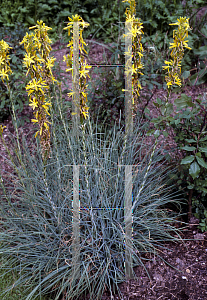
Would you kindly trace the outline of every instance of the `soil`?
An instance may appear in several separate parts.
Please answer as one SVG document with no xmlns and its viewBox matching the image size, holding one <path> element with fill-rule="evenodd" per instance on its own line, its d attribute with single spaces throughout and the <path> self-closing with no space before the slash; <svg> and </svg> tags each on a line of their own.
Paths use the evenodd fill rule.
<svg viewBox="0 0 207 300">
<path fill-rule="evenodd" d="M 176 270 L 157 258 L 150 262 L 144 263 L 150 275 L 151 281 L 147 276 L 146 271 L 141 267 L 133 268 L 139 278 L 138 281 L 132 280 L 120 284 L 120 288 L 124 299 L 175 300 L 173 299 L 182 300 L 203 300 L 207 299 L 207 232 L 202 233 L 197 228 L 198 219 L 192 218 L 186 228 L 182 232 L 182 239 L 192 239 L 185 242 L 187 248 L 181 243 L 165 243 L 168 250 L 163 251 L 163 258 L 170 264 L 179 270 Z M 6 159 L 8 155 L 3 144 L 0 142 L 0 151 L 1 155 L 0 160 L 1 170 L 3 171 L 2 175 L 7 186 L 11 181 L 10 172 L 15 173 L 12 167 L 6 164 Z M 34 149 L 36 143 L 34 138 L 35 128 L 33 123 L 26 123 L 19 129 L 20 137 L 20 142 L 22 142 L 22 135 L 24 135 L 27 141 L 30 149 Z M 152 117 L 159 115 L 153 104 L 157 96 L 161 98 L 166 95 L 166 91 L 156 88 L 152 90 L 152 97 L 148 104 L 149 109 Z M 201 94 L 207 93 L 207 83 L 194 87 L 185 87 L 182 92 L 189 96 L 196 97 Z M 11 116 L 1 125 L 6 126 L 3 133 L 5 139 L 10 150 L 12 149 L 8 133 L 10 133 L 16 136 L 15 130 L 13 126 Z M 103 50 L 101 46 L 94 43 L 90 53 L 92 57 L 88 64 L 95 62 L 103 62 L 102 58 Z M 60 43 L 57 43 L 52 46 L 54 55 L 58 59 L 62 60 L 63 55 L 67 54 L 68 48 L 64 44 L 60 50 Z M 165 149 L 170 152 L 175 143 L 173 139 L 173 131 L 168 138 L 161 136 L 158 144 L 158 148 L 164 140 L 165 142 Z M 33 112 L 31 107 L 27 107 L 17 116 L 22 119 L 26 116 L 33 119 Z M 68 88 L 72 88 L 72 77 L 65 72 L 66 80 L 66 85 L 62 84 L 62 89 Z M 102 299 L 120 299 L 117 294 L 111 298 L 109 292 L 105 291 Z M 144 87 L 140 94 L 143 98 L 150 92 Z M 151 137 L 147 137 L 147 142 L 150 146 L 155 142 Z M 66 68 L 65 63 L 61 62 L 60 67 L 64 72 Z M 174 159 L 182 154 L 178 153 L 170 153 Z M 178 95 L 172 95 L 171 99 L 172 103 Z M 95 78 L 99 75 L 92 74 L 91 79 Z M 82 300 L 90 299 L 86 295 Z M 108 57 L 110 57 L 110 52 L 106 50 Z M 65 101 L 70 101 L 65 98 Z M 6 183 L 6 178 L 9 181 Z"/>
<path fill-rule="evenodd" d="M 165 262 L 160 258 L 147 256 L 152 260 L 147 262 L 143 262 L 146 269 L 149 274 L 150 280 L 146 272 L 142 266 L 133 268 L 138 280 L 131 279 L 118 285 L 122 294 L 122 298 L 118 297 L 118 292 L 111 297 L 109 291 L 105 291 L 101 299 L 102 300 L 114 300 L 118 299 L 125 300 L 178 300 L 207 300 L 207 233 L 201 234 L 194 224 L 198 221 L 193 217 L 190 224 L 183 231 L 181 235 L 182 239 L 190 239 L 182 243 L 166 242 L 162 243 L 162 246 L 168 248 L 164 250 L 160 247 L 157 248 L 163 252 L 159 255 L 165 260 Z M 90 298 L 89 294 L 79 298 L 76 300 L 89 300 Z"/>
</svg>

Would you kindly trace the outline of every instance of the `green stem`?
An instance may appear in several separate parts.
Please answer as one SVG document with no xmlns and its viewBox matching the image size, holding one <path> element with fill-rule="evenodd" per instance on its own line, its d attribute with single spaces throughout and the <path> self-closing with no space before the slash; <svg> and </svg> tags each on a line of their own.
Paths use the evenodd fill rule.
<svg viewBox="0 0 207 300">
<path fill-rule="evenodd" d="M 49 199 L 49 201 L 51 205 L 54 212 L 54 215 L 57 221 L 58 221 L 58 226 L 59 224 L 59 219 L 57 217 L 56 209 L 57 209 L 54 202 L 53 201 L 49 192 L 48 183 L 47 185 L 46 170 L 46 166 L 44 166 L 44 177 L 43 179 L 45 183 L 47 191 L 47 195 Z"/>
<path fill-rule="evenodd" d="M 17 136 L 17 140 L 19 151 L 19 153 L 21 157 L 21 161 L 22 163 L 22 158 L 20 146 L 19 141 L 19 137 L 17 125 L 17 121 L 15 112 L 14 107 L 13 99 L 12 94 L 8 81 L 8 79 L 6 79 L 7 83 L 7 85 L 6 85 L 8 90 L 10 99 L 12 104 L 12 109 L 15 122 L 15 127 Z M 20 162 L 20 159 L 19 160 Z"/>
<path fill-rule="evenodd" d="M 89 202 L 89 203 L 93 204 L 91 202 L 91 197 L 89 185 L 88 179 L 87 162 L 86 152 L 85 139 L 85 124 L 81 126 L 83 133 L 83 151 L 85 162 L 85 169 L 84 167 L 85 172 L 85 176 L 87 187 L 87 191 Z M 91 206 L 90 212 L 92 223 L 93 224 L 92 229 L 92 238 L 94 233 L 94 232 L 96 229 L 96 224 L 93 217 L 93 213 L 92 212 L 93 208 Z"/>
<path fill-rule="evenodd" d="M 57 208 L 51 197 L 51 195 L 50 195 L 48 186 L 47 182 L 46 169 L 46 165 L 48 157 L 48 150 L 46 150 L 44 156 L 43 162 L 44 174 L 44 179 L 43 179 L 45 183 L 47 191 L 47 195 L 49 199 L 49 201 L 51 205 L 54 212 L 54 215 L 57 221 L 58 221 L 58 226 L 59 224 L 59 218 L 57 216 Z M 50 92 L 49 90 L 49 98 L 51 102 L 51 97 Z"/>
<path fill-rule="evenodd" d="M 85 174 L 87 186 L 87 190 L 88 198 L 91 199 L 90 191 L 89 186 L 88 178 L 87 169 L 87 161 L 86 152 L 85 137 L 85 124 L 80 127 L 82 127 L 83 135 L 83 151 L 85 162 Z"/>
<path fill-rule="evenodd" d="M 57 151 L 57 156 L 56 154 L 57 158 L 58 166 L 59 167 L 58 172 L 59 184 L 61 183 L 60 168 L 61 168 L 60 165 L 59 154 L 59 150 L 57 146 L 57 139 L 55 130 L 54 119 L 54 112 L 52 108 L 51 112 L 52 118 L 52 124 L 54 139 L 55 148 Z M 53 87 L 55 90 L 54 86 L 53 84 Z"/>
<path fill-rule="evenodd" d="M 63 124 L 66 135 L 66 137 L 68 141 L 69 147 L 71 151 L 73 162 L 74 165 L 78 164 L 77 163 L 75 159 L 75 157 L 72 146 L 71 145 L 70 139 L 69 139 L 67 130 L 65 121 L 63 117 L 62 113 L 58 99 L 55 89 L 54 90 L 54 94 L 55 92 L 58 107 L 60 114 L 61 120 Z M 62 106 L 62 93 L 60 93 L 61 103 Z M 61 90 L 61 86 L 59 86 L 60 92 Z"/>
<path fill-rule="evenodd" d="M 164 115 L 165 116 L 167 108 L 168 102 L 169 102 L 169 98 L 171 91 L 171 85 L 168 89 L 167 100 L 165 104 L 165 108 L 163 116 Z"/>
</svg>

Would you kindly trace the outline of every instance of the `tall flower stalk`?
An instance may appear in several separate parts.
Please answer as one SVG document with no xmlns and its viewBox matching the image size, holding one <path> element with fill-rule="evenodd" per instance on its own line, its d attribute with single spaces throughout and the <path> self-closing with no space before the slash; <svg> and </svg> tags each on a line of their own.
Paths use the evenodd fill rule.
<svg viewBox="0 0 207 300">
<path fill-rule="evenodd" d="M 30 30 L 35 28 L 35 33 L 27 33 L 20 44 L 24 44 L 24 47 L 27 53 L 24 58 L 24 64 L 28 70 L 26 75 L 30 74 L 31 78 L 25 89 L 28 90 L 29 101 L 32 103 L 28 104 L 35 110 L 34 114 L 36 119 L 32 119 L 31 121 L 39 124 L 40 130 L 36 132 L 35 138 L 38 134 L 40 135 L 42 156 L 43 157 L 44 173 L 44 181 L 46 185 L 47 189 L 48 196 L 56 217 L 57 219 L 56 207 L 49 192 L 48 186 L 46 178 L 46 169 L 45 165 L 50 155 L 51 148 L 50 147 L 50 135 L 49 124 L 51 124 L 47 119 L 47 115 L 51 115 L 48 111 L 50 106 L 52 106 L 50 101 L 51 97 L 50 98 L 49 84 L 57 81 L 53 76 L 52 72 L 52 68 L 54 65 L 55 58 L 50 56 L 50 52 L 52 49 L 50 45 L 53 42 L 49 39 L 47 31 L 53 28 L 45 26 L 42 20 L 41 21 L 37 21 L 37 25 L 29 28 Z"/>
<path fill-rule="evenodd" d="M 78 103 L 74 104 L 78 106 L 78 111 L 80 108 L 80 123 L 82 124 L 81 128 L 83 133 L 83 144 L 84 164 L 85 178 L 87 186 L 87 191 L 88 199 L 91 199 L 91 195 L 89 187 L 89 179 L 87 165 L 88 164 L 87 160 L 85 144 L 85 128 L 84 119 L 89 118 L 89 111 L 88 113 L 89 108 L 87 105 L 87 96 L 86 87 L 87 89 L 86 80 L 86 76 L 91 77 L 87 74 L 90 71 L 86 70 L 91 68 L 84 59 L 83 54 L 82 56 L 83 50 L 87 55 L 87 51 L 84 48 L 85 43 L 82 37 L 82 33 L 84 28 L 89 26 L 89 23 L 84 22 L 84 21 L 80 16 L 76 14 L 77 15 L 68 18 L 70 22 L 66 25 L 68 26 L 63 29 L 68 31 L 68 36 L 70 36 L 70 31 L 73 26 L 74 22 L 78 22 L 80 27 L 79 40 L 79 46 L 80 54 L 79 62 L 80 66 L 79 71 L 79 96 Z M 67 67 L 66 72 L 71 71 L 73 77 L 74 65 L 74 31 L 73 36 L 67 47 L 71 48 L 70 49 L 70 54 L 64 57 L 64 61 L 66 61 Z M 67 95 L 73 97 L 75 92 L 73 90 Z M 72 115 L 78 114 L 76 112 L 72 112 Z M 91 127 L 90 120 L 89 122 Z M 92 217 L 92 210 L 91 215 Z M 74 102 L 74 97 L 73 100 Z"/>
<path fill-rule="evenodd" d="M 124 0 L 121 2 L 127 2 L 130 4 L 130 8 L 126 8 L 125 16 L 126 14 L 126 22 L 132 22 L 132 27 L 128 34 L 124 34 L 123 37 L 128 36 L 126 35 L 132 36 L 132 55 L 129 48 L 128 50 L 129 52 L 125 52 L 125 56 L 126 55 L 130 56 L 128 61 L 133 60 L 132 69 L 127 63 L 126 68 L 126 75 L 131 72 L 132 74 L 132 99 L 133 111 L 135 104 L 135 99 L 137 100 L 140 95 L 139 92 L 142 88 L 140 83 L 138 74 L 143 75 L 141 71 L 144 67 L 141 60 L 143 56 L 143 47 L 141 42 L 142 38 L 142 34 L 144 34 L 143 29 L 142 23 L 140 18 L 135 18 L 136 10 L 136 0 Z M 154 154 L 159 136 L 159 132 L 156 132 L 155 135 L 156 138 L 154 147 L 152 152 L 150 158 L 144 179 L 147 177 L 152 162 L 152 158 Z M 123 163 L 123 155 L 126 148 L 127 138 L 125 135 L 124 140 L 124 146 L 123 151 L 121 155 L 121 166 Z M 118 170 L 117 184 L 119 179 L 120 173 L 120 166 Z M 145 179 L 142 186 L 140 189 L 140 194 L 144 187 Z M 125 89 L 121 90 L 125 92 Z"/>
<path fill-rule="evenodd" d="M 43 20 L 37 21 L 37 25 L 29 28 L 30 29 L 36 28 L 34 33 L 27 33 L 20 44 L 24 44 L 24 47 L 27 53 L 24 59 L 24 64 L 28 70 L 26 75 L 30 74 L 31 78 L 25 89 L 29 92 L 28 93 L 30 104 L 35 112 L 34 111 L 35 119 L 30 120 L 33 122 L 39 124 L 40 130 L 36 132 L 35 138 L 39 133 L 41 140 L 42 152 L 44 165 L 49 157 L 50 153 L 50 135 L 49 124 L 51 124 L 47 119 L 47 115 L 51 115 L 48 111 L 51 102 L 47 100 L 47 93 L 50 97 L 50 93 L 45 91 L 49 90 L 49 84 L 56 81 L 53 76 L 52 72 L 52 68 L 54 64 L 55 58 L 49 56 L 52 49 L 50 45 L 52 42 L 49 38 L 47 32 L 48 30 L 53 29 L 44 25 Z"/>
<path fill-rule="evenodd" d="M 126 8 L 126 13 L 125 11 L 126 18 L 126 22 L 132 22 L 132 29 L 129 33 L 132 37 L 132 54 L 131 59 L 133 59 L 132 69 L 127 66 L 126 67 L 126 73 L 132 72 L 132 83 L 133 91 L 132 104 L 134 105 L 135 101 L 133 100 L 138 99 L 139 94 L 139 90 L 142 89 L 140 82 L 138 78 L 138 74 L 143 75 L 143 74 L 140 70 L 144 68 L 144 66 L 141 61 L 141 59 L 143 56 L 143 47 L 141 42 L 142 36 L 145 33 L 142 31 L 143 25 L 142 27 L 141 19 L 137 18 L 135 18 L 136 10 L 136 4 L 135 0 L 124 0 L 121 2 L 127 2 L 130 4 L 130 8 Z M 127 36 L 124 33 L 123 37 Z M 125 54 L 130 55 L 129 53 L 125 53 Z"/>
<path fill-rule="evenodd" d="M 169 61 L 165 61 L 166 66 L 163 66 L 163 69 L 168 71 L 165 77 L 165 78 L 167 85 L 168 90 L 167 99 L 164 112 L 164 117 L 166 112 L 170 95 L 172 86 L 175 85 L 180 86 L 182 85 L 180 77 L 181 75 L 181 64 L 184 54 L 184 48 L 191 50 L 191 49 L 188 45 L 188 40 L 184 39 L 188 37 L 188 32 L 190 29 L 189 22 L 189 18 L 184 17 L 180 17 L 180 18 L 179 20 L 178 18 L 176 23 L 168 24 L 171 25 L 178 25 L 178 29 L 177 30 L 173 30 L 173 43 L 170 43 L 170 45 L 169 49 L 172 49 L 170 55 L 172 59 Z"/>
<path fill-rule="evenodd" d="M 130 36 L 132 36 L 132 49 L 128 48 L 128 52 L 124 53 L 129 57 L 126 64 L 125 69 L 126 69 L 125 74 L 132 73 L 132 111 L 128 112 L 133 115 L 133 113 L 135 105 L 135 101 L 136 99 L 136 103 L 138 98 L 140 94 L 139 95 L 139 90 L 142 89 L 139 79 L 138 74 L 142 75 L 144 74 L 140 71 L 144 68 L 144 66 L 141 61 L 141 59 L 143 55 L 143 47 L 141 42 L 142 36 L 145 33 L 142 31 L 143 25 L 142 27 L 141 19 L 135 17 L 136 11 L 136 4 L 135 0 L 124 0 L 121 2 L 128 2 L 130 6 L 129 8 L 127 7 L 125 12 L 126 18 L 126 23 L 131 23 L 132 25 L 127 35 L 125 34 L 124 33 L 123 37 Z M 125 151 L 127 140 L 127 136 L 125 136 L 124 139 L 124 151 Z M 133 62 L 132 67 L 129 65 L 132 60 Z M 123 162 L 123 157 L 121 157 L 121 165 Z M 126 91 L 124 88 L 122 91 Z"/>
<path fill-rule="evenodd" d="M 90 78 L 88 74 L 89 71 L 86 69 L 90 69 L 92 67 L 87 65 L 86 60 L 83 62 L 84 58 L 82 54 L 83 50 L 87 55 L 87 51 L 84 48 L 85 43 L 82 37 L 82 33 L 84 28 L 89 26 L 89 23 L 84 22 L 84 21 L 81 17 L 76 14 L 75 16 L 72 16 L 72 18 L 68 17 L 69 21 L 70 21 L 64 29 L 65 30 L 69 29 L 68 30 L 68 36 L 70 36 L 70 31 L 73 26 L 73 22 L 78 22 L 78 24 L 83 27 L 81 28 L 80 29 L 80 36 L 79 49 L 81 54 L 79 59 L 80 61 L 80 71 L 79 69 L 80 76 L 79 81 L 79 85 L 80 103 L 76 104 L 80 110 L 80 118 L 81 124 L 83 124 L 83 120 L 87 118 L 88 117 L 88 113 L 89 107 L 87 106 L 86 79 L 86 75 Z M 68 68 L 67 70 L 66 68 L 66 72 L 71 71 L 73 75 L 73 48 L 74 42 L 72 36 L 72 39 L 66 47 L 70 47 L 70 54 L 68 54 L 66 58 L 66 56 L 64 56 L 64 62 L 65 60 Z M 68 95 L 69 97 L 74 95 L 74 91 L 71 91 Z M 73 115 L 77 114 L 73 112 L 72 115 Z"/>
</svg>

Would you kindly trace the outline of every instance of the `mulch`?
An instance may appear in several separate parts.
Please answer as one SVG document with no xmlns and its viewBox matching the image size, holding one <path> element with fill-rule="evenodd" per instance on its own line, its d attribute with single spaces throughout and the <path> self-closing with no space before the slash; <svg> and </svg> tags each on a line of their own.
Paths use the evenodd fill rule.
<svg viewBox="0 0 207 300">
<path fill-rule="evenodd" d="M 153 256 L 152 261 L 143 262 L 152 280 L 150 280 L 144 268 L 140 266 L 134 268 L 134 271 L 139 280 L 132 280 L 134 279 L 118 284 L 123 297 L 121 299 L 118 295 L 118 292 L 111 297 L 110 292 L 106 290 L 100 300 L 113 300 L 117 299 L 134 300 L 142 299 L 151 300 L 207 300 L 207 232 L 203 233 L 197 229 L 195 218 L 192 218 L 195 225 L 189 225 L 181 232 L 182 239 L 186 239 L 184 243 L 164 242 L 163 244 L 168 250 L 159 249 L 163 251 L 161 256 L 167 263 L 163 262 L 162 258 L 154 257 Z M 89 293 L 77 299 L 78 300 L 89 300 L 90 298 Z"/>
</svg>

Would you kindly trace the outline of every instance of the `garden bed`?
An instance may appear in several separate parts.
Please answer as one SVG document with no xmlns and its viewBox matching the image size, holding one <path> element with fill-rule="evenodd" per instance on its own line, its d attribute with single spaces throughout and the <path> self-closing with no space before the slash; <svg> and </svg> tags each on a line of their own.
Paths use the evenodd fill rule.
<svg viewBox="0 0 207 300">
<path fill-rule="evenodd" d="M 169 250 L 165 250 L 160 254 L 168 263 L 182 271 L 182 273 L 172 268 L 157 258 L 152 262 L 145 263 L 146 268 L 151 277 L 151 282 L 148 277 L 145 270 L 141 267 L 135 267 L 135 272 L 139 278 L 138 282 L 132 280 L 126 283 L 121 283 L 120 288 L 124 296 L 123 299 L 163 299 L 177 299 L 202 300 L 207 299 L 207 246 L 207 238 L 206 233 L 201 234 L 195 225 L 189 224 L 182 234 L 182 239 L 193 239 L 190 241 L 186 241 L 187 248 L 181 243 L 165 243 Z M 20 141 L 23 133 L 29 143 L 29 147 L 34 148 L 36 143 L 34 137 L 34 123 L 26 123 L 20 130 Z M 13 172 L 13 169 L 5 163 L 5 157 L 8 157 L 5 148 L 1 142 L 0 147 L 1 154 L 0 161 L 3 172 L 2 177 L 9 180 L 9 175 L 4 172 Z M 161 89 L 157 90 L 155 89 L 152 91 L 153 95 L 148 105 L 152 117 L 157 117 L 157 111 L 152 103 L 158 97 L 162 98 L 166 92 Z M 182 91 L 193 98 L 199 95 L 207 92 L 207 83 L 200 86 L 191 88 L 187 87 Z M 9 142 L 8 135 L 8 131 L 15 135 L 17 135 L 13 127 L 11 117 L 2 124 L 8 127 L 4 131 L 4 136 L 7 142 Z M 27 116 L 29 119 L 33 118 L 33 112 L 31 107 L 24 107 L 24 109 L 17 117 L 21 119 Z M 164 149 L 170 151 L 175 144 L 173 138 L 173 131 L 171 135 L 165 139 Z M 145 137 L 149 146 L 153 145 L 154 141 L 151 137 Z M 150 92 L 145 88 L 139 93 L 143 97 Z M 107 291 L 103 295 L 102 299 L 112 299 Z M 160 136 L 158 147 L 162 144 L 164 136 Z M 85 300 L 90 299 L 87 295 L 77 300 Z M 171 98 L 172 103 L 178 95 L 173 94 Z M 55 57 L 61 54 L 58 51 L 64 51 L 61 49 L 54 53 Z M 68 84 L 70 87 L 71 80 L 70 74 L 68 77 Z M 116 293 L 113 299 L 119 299 Z M 198 222 L 193 218 L 192 223 Z M 176 156 L 173 157 L 174 153 L 170 153 L 175 160 Z M 11 150 L 10 144 L 7 144 L 10 150 Z M 146 105 L 143 101 L 142 106 Z M 176 155 L 180 155 L 178 152 Z M 2 191 L 0 190 L 0 196 Z M 59 300 L 64 300 L 64 298 Z"/>
</svg>

